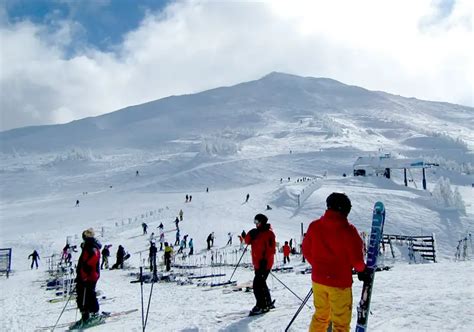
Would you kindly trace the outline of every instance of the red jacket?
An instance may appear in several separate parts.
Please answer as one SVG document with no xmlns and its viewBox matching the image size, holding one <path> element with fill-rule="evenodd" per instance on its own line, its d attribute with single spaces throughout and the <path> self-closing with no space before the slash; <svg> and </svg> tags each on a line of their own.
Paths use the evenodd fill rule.
<svg viewBox="0 0 474 332">
<path fill-rule="evenodd" d="M 289 256 L 291 251 L 291 250 L 290 246 L 285 244 L 283 247 L 283 255 L 285 256 Z"/>
<path fill-rule="evenodd" d="M 365 266 L 363 251 L 363 242 L 356 228 L 348 222 L 347 218 L 337 211 L 327 210 L 323 217 L 312 222 L 309 226 L 303 241 L 302 246 L 303 255 L 312 266 L 312 281 L 318 283 L 328 286 L 345 288 L 352 286 L 352 268 L 359 272 L 364 270 Z"/>
<path fill-rule="evenodd" d="M 265 224 L 253 229 L 246 234 L 245 239 L 245 243 L 251 245 L 252 258 L 252 262 L 256 271 L 261 268 L 265 268 L 266 270 L 270 270 L 273 265 L 274 261 L 274 255 L 276 251 L 276 246 L 275 235 L 271 229 L 270 224 Z M 266 266 L 261 266 L 261 261 L 266 259 Z"/>
<path fill-rule="evenodd" d="M 94 239 L 87 239 L 84 244 L 80 257 L 78 261 L 77 270 L 77 274 L 79 281 L 86 282 L 97 282 L 100 276 L 100 249 L 101 245 Z"/>
</svg>

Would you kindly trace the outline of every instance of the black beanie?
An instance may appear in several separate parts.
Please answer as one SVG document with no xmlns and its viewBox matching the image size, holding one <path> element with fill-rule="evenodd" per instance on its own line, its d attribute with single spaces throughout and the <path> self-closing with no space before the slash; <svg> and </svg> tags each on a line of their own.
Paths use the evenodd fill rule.
<svg viewBox="0 0 474 332">
<path fill-rule="evenodd" d="M 267 216 L 266 216 L 262 214 L 257 214 L 254 219 L 258 221 L 258 222 L 262 224 L 266 224 L 268 221 L 268 220 Z"/>
<path fill-rule="evenodd" d="M 344 193 L 340 193 L 334 192 L 328 196 L 326 200 L 328 210 L 329 209 L 334 210 L 340 212 L 346 216 L 350 213 L 351 209 L 351 202 L 348 197 Z"/>
</svg>

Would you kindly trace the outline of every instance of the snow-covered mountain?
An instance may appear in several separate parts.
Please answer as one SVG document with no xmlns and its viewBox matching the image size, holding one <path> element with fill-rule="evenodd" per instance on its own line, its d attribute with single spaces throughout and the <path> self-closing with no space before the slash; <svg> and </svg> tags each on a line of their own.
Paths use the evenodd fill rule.
<svg viewBox="0 0 474 332">
<path fill-rule="evenodd" d="M 98 230 L 102 243 L 122 244 L 133 254 L 129 262 L 133 273 L 143 262 L 139 253 L 147 249 L 149 237 L 141 236 L 141 221 L 146 220 L 153 229 L 161 222 L 171 231 L 177 212 L 184 209 L 182 232 L 194 237 L 197 263 L 206 259 L 202 253 L 207 235 L 214 230 L 218 250 L 225 246 L 228 232 L 237 234 L 252 227 L 253 215 L 262 212 L 267 214 L 280 242 L 291 238 L 300 241 L 300 223 L 305 227 L 324 212 L 326 195 L 334 191 L 346 192 L 353 202 L 350 219 L 360 231 L 369 232 L 372 206 L 376 200 L 384 201 L 387 211 L 386 233 L 408 235 L 435 235 L 438 265 L 407 265 L 406 245 L 395 246 L 395 259 L 386 254 L 393 269 L 381 276 L 374 297 L 374 317 L 370 319 L 375 330 L 444 330 L 446 322 L 457 323 L 461 331 L 474 322 L 468 308 L 473 299 L 470 261 L 461 264 L 453 262 L 457 244 L 474 229 L 474 166 L 474 108 L 407 98 L 346 85 L 330 79 L 301 77 L 273 72 L 259 80 L 191 95 L 169 97 L 100 116 L 60 125 L 19 128 L 0 133 L 1 149 L 0 182 L 0 247 L 14 248 L 13 272 L 9 280 L 0 279 L 0 303 L 18 303 L 14 306 L 1 306 L 1 330 L 32 330 L 41 325 L 53 324 L 63 305 L 46 303 L 52 295 L 41 289 L 36 281 L 45 279 L 44 270 L 30 271 L 26 257 L 35 248 L 44 257 L 59 253 L 66 240 L 79 244 L 81 231 L 91 226 Z M 224 295 L 220 290 L 207 292 L 194 285 L 161 284 L 157 287 L 164 303 L 154 298 L 151 308 L 151 330 L 282 330 L 300 303 L 273 279 L 272 289 L 282 310 L 253 321 L 226 319 L 224 314 L 254 305 L 251 295 Z M 419 158 L 439 166 L 426 169 L 427 190 L 422 189 L 420 168 L 410 170 L 408 186 L 404 185 L 403 170 L 393 169 L 391 178 L 352 176 L 354 162 L 360 156 L 377 156 L 390 152 L 393 159 Z M 104 271 L 98 287 L 115 300 L 103 305 L 104 310 L 118 310 L 139 306 L 137 288 L 127 271 Z M 289 274 L 281 278 L 303 297 L 310 285 L 309 276 Z M 138 314 L 124 317 L 120 323 L 104 325 L 103 330 L 135 330 L 141 321 Z M 408 274 L 415 279 L 408 282 L 419 291 L 403 295 L 410 305 L 402 307 L 400 296 Z M 311 312 L 307 310 L 295 324 L 295 330 L 306 330 Z M 251 278 L 251 271 L 239 269 L 235 277 L 240 283 Z M 234 246 L 219 252 L 230 258 Z M 74 319 L 73 311 L 66 311 L 64 321 Z M 355 305 L 361 288 L 357 284 L 353 298 Z M 185 194 L 193 195 L 193 203 L 184 203 Z M 293 260 L 294 269 L 305 268 L 299 261 Z M 471 286 L 471 292 L 460 291 L 461 285 Z M 427 317 L 424 321 L 413 312 L 422 312 Z M 166 240 L 174 240 L 174 233 L 169 232 Z M 453 293 L 450 281 L 460 290 Z M 231 267 L 220 271 L 230 275 Z M 243 204 L 247 192 L 251 200 Z M 443 284 L 431 291 L 437 281 Z M 267 203 L 274 209 L 264 211 Z M 467 258 L 472 256 L 472 243 Z M 206 300 L 206 309 L 199 304 Z"/>
</svg>

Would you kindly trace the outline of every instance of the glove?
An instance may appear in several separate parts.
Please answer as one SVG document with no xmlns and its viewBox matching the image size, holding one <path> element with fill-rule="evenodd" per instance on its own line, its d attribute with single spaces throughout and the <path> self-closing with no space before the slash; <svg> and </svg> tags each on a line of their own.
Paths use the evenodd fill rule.
<svg viewBox="0 0 474 332">
<path fill-rule="evenodd" d="M 366 267 L 362 272 L 358 272 L 357 275 L 358 275 L 358 279 L 363 282 L 367 282 L 370 281 L 371 277 L 371 269 L 370 269 Z"/>
<path fill-rule="evenodd" d="M 254 239 L 256 238 L 258 234 L 258 230 L 255 228 L 251 230 L 248 233 L 248 234 L 252 240 L 256 240 Z"/>
</svg>

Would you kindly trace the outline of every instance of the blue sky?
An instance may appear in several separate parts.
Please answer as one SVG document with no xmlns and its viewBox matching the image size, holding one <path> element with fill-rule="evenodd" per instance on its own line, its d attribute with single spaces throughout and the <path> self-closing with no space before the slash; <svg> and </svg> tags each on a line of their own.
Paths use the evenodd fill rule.
<svg viewBox="0 0 474 332">
<path fill-rule="evenodd" d="M 102 50 L 109 50 L 115 45 L 121 42 L 124 34 L 137 28 L 147 12 L 159 12 L 171 1 L 161 0 L 0 0 L 5 6 L 8 18 L 12 22 L 27 20 L 50 27 L 53 30 L 60 20 L 70 20 L 80 24 L 80 28 L 75 37 L 75 44 L 82 43 L 94 46 Z"/>
<path fill-rule="evenodd" d="M 473 22 L 474 0 L 336 0 L 208 1 L 202 0 L 176 1 L 142 0 L 0 0 L 0 130 L 32 125 L 63 123 L 90 116 L 95 116 L 172 95 L 187 94 L 257 79 L 273 71 L 284 72 L 301 76 L 328 77 L 344 83 L 420 99 L 443 101 L 473 106 L 474 64 Z"/>
</svg>

